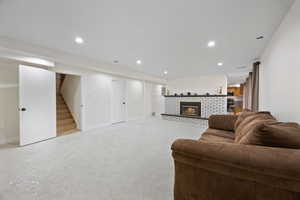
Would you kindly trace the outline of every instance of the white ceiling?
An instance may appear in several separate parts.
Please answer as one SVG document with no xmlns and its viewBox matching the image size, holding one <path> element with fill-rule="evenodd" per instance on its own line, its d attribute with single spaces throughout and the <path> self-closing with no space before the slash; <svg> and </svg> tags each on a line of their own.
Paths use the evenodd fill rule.
<svg viewBox="0 0 300 200">
<path fill-rule="evenodd" d="M 169 73 L 166 78 L 171 79 L 183 77 L 222 73 L 239 73 L 238 67 L 247 66 L 256 58 L 260 56 L 269 39 L 290 7 L 294 0 L 152 0 L 52 0 L 45 1 L 37 0 L 0 0 L 0 35 L 42 46 L 93 59 L 98 61 L 112 63 L 113 60 L 119 60 L 122 67 L 139 71 L 151 75 L 164 77 L 163 71 L 168 69 Z M 82 45 L 74 44 L 75 36 L 81 36 L 86 42 Z M 206 47 L 208 40 L 216 40 L 216 47 L 212 49 Z M 144 63 L 139 67 L 135 63 L 136 59 L 141 59 Z M 264 35 L 264 40 L 256 40 L 256 36 Z M 219 61 L 225 64 L 221 67 L 216 66 Z"/>
<path fill-rule="evenodd" d="M 233 85 L 240 84 L 245 82 L 247 77 L 248 77 L 249 73 L 250 72 L 246 72 L 245 71 L 241 72 L 233 72 L 227 75 L 227 85 Z"/>
</svg>

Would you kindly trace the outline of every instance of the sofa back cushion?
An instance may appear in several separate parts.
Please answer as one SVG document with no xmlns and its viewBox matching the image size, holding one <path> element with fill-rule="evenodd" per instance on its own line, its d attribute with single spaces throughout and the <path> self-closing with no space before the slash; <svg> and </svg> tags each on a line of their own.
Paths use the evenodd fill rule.
<svg viewBox="0 0 300 200">
<path fill-rule="evenodd" d="M 239 142 L 243 136 L 244 136 L 261 124 L 267 122 L 274 122 L 277 120 L 269 113 L 271 112 L 242 112 L 244 113 L 240 114 L 235 124 L 235 142 Z"/>
<path fill-rule="evenodd" d="M 229 115 L 223 114 L 225 115 L 211 115 L 209 118 L 208 125 L 209 123 L 209 128 L 214 129 L 216 129 L 228 131 L 234 131 L 236 121 L 238 117 L 237 115 Z"/>
<path fill-rule="evenodd" d="M 258 145 L 274 147 L 296 148 L 300 150 L 300 125 L 296 123 L 287 123 L 267 121 L 268 122 L 261 123 L 256 126 L 238 141 L 239 144 Z"/>
</svg>

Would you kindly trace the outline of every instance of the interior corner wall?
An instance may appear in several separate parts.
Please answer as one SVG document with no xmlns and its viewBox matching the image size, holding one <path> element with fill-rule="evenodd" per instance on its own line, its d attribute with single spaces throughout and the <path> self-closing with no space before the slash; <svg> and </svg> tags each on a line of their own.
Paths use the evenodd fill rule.
<svg viewBox="0 0 300 200">
<path fill-rule="evenodd" d="M 61 89 L 61 93 L 76 123 L 77 127 L 77 128 L 81 129 L 82 126 L 81 121 L 81 78 L 80 76 L 70 75 L 66 75 L 65 80 L 64 78 L 63 84 Z"/>
<path fill-rule="evenodd" d="M 282 121 L 294 121 L 300 123 L 300 77 L 300 59 L 299 55 L 300 49 L 300 1 L 296 1 L 284 19 L 282 23 L 274 35 L 263 54 L 261 61 L 260 74 L 260 110 L 266 110 L 271 111 L 276 118 Z"/>
<path fill-rule="evenodd" d="M 174 80 L 168 81 L 167 86 L 170 91 L 171 94 L 177 93 L 178 94 L 182 93 L 186 94 L 188 92 L 200 94 L 204 94 L 208 93 L 213 94 L 217 94 L 221 86 L 222 90 L 222 94 L 227 94 L 227 77 L 224 75 L 217 75 L 215 76 L 208 76 L 190 77 L 182 78 Z"/>
<path fill-rule="evenodd" d="M 18 77 L 18 65 L 4 64 L 0 63 L 0 144 L 14 143 L 18 143 L 19 139 L 19 113 L 18 109 L 19 105 L 19 89 L 18 82 L 19 84 Z"/>
</svg>

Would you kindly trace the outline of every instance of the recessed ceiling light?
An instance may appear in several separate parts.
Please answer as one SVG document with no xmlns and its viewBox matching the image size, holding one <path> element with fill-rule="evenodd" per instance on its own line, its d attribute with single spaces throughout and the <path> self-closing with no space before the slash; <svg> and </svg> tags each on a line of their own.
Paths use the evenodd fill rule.
<svg viewBox="0 0 300 200">
<path fill-rule="evenodd" d="M 169 73 L 168 72 L 166 69 L 164 72 L 165 75 Z"/>
<path fill-rule="evenodd" d="M 207 45 L 209 47 L 214 47 L 216 45 L 215 41 L 209 41 Z"/>
<path fill-rule="evenodd" d="M 137 60 L 136 63 L 136 64 L 141 65 L 142 63 L 142 61 L 141 60 Z"/>
<path fill-rule="evenodd" d="M 75 40 L 76 43 L 79 44 L 83 44 L 84 42 L 84 40 L 80 37 L 76 37 Z"/>
<path fill-rule="evenodd" d="M 220 62 L 216 65 L 221 66 L 223 66 L 223 64 L 224 63 Z"/>
</svg>

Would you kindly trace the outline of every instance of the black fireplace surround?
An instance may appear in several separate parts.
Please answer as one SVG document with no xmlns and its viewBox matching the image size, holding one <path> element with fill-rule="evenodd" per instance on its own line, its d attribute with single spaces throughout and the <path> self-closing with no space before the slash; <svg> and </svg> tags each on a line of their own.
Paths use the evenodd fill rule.
<svg viewBox="0 0 300 200">
<path fill-rule="evenodd" d="M 201 116 L 201 102 L 180 102 L 180 115 L 191 116 Z"/>
</svg>

